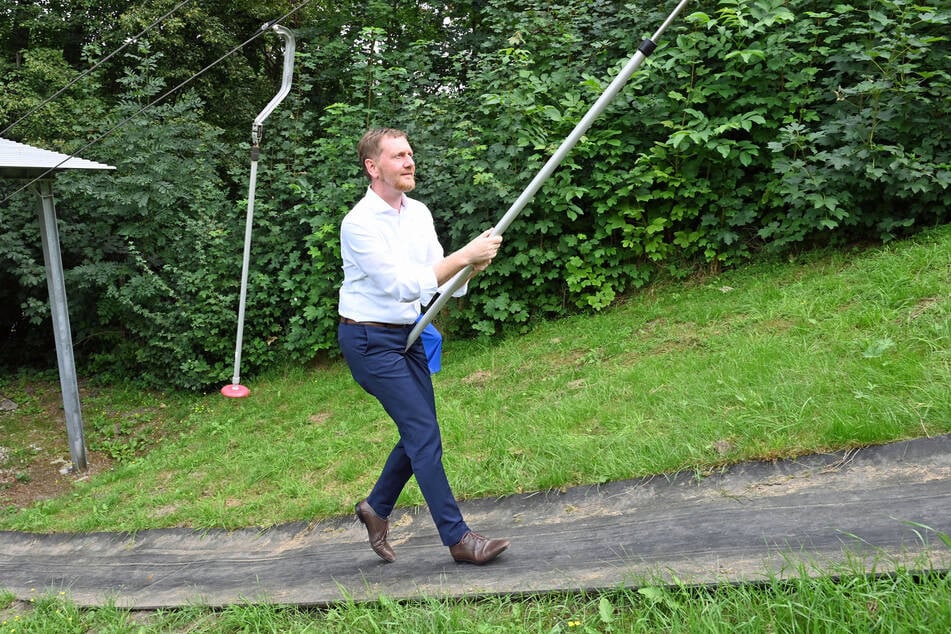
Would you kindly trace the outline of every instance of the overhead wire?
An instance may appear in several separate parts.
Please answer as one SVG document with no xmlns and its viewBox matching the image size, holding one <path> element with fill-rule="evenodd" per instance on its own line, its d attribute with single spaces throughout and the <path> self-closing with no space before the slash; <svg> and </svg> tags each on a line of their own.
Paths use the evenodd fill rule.
<svg viewBox="0 0 951 634">
<path fill-rule="evenodd" d="M 281 16 L 264 24 L 255 34 L 191 76 L 124 119 L 112 128 L 79 148 L 55 165 L 51 167 L 5 197 L 0 202 L 2 204 L 11 198 L 47 176 L 69 160 L 76 157 L 79 153 L 100 142 L 114 133 L 135 118 L 193 81 L 265 33 L 273 26 L 302 9 L 314 0 L 305 0 Z"/>
<path fill-rule="evenodd" d="M 156 26 L 163 22 L 191 0 L 184 0 L 165 14 L 156 20 L 137 35 L 127 39 L 123 45 L 98 61 L 91 67 L 70 81 L 51 96 L 45 99 L 40 103 L 0 132 L 0 138 L 17 125 L 34 114 L 42 108 L 58 97 L 69 88 L 79 81 L 93 72 L 100 66 L 132 44 L 136 42 Z"/>
</svg>

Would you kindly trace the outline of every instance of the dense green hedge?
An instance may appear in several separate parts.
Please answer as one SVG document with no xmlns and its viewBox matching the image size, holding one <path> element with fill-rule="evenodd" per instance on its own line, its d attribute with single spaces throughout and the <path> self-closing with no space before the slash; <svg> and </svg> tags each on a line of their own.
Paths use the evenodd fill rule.
<svg viewBox="0 0 951 634">
<path fill-rule="evenodd" d="M 621 295 L 649 283 L 658 272 L 677 275 L 741 264 L 757 253 L 807 247 L 817 242 L 889 239 L 949 220 L 951 149 L 948 9 L 905 2 L 724 1 L 694 4 L 665 34 L 660 47 L 508 230 L 501 255 L 465 300 L 451 304 L 438 320 L 444 329 L 464 335 L 522 328 L 535 319 L 607 307 Z M 448 51 L 444 41 L 397 41 L 376 27 L 366 27 L 346 50 L 300 42 L 294 93 L 267 122 L 259 171 L 243 369 L 250 374 L 281 359 L 304 361 L 335 347 L 335 310 L 339 273 L 338 222 L 367 186 L 355 162 L 354 144 L 368 124 L 408 129 L 418 157 L 418 196 L 433 209 L 447 248 L 456 248 L 500 217 L 669 8 L 587 0 L 518 2 L 488 0 L 481 15 L 479 47 Z M 248 170 L 247 150 L 224 142 L 197 98 L 184 98 L 136 116 L 135 123 L 82 155 L 118 166 L 116 174 L 62 176 L 56 184 L 74 332 L 86 372 L 116 372 L 195 390 L 230 379 Z M 9 328 L 8 360 L 45 342 L 45 285 L 34 227 L 36 201 L 22 193 L 0 206 L 0 327 Z M 160 90 L 147 46 L 129 61 L 122 102 L 107 109 L 106 128 Z M 352 70 L 337 103 L 327 106 L 321 78 L 344 65 Z"/>
</svg>

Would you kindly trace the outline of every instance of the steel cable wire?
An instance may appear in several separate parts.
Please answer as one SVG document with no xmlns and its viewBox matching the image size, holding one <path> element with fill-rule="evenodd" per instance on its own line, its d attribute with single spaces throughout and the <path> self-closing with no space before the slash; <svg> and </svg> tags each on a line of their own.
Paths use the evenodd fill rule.
<svg viewBox="0 0 951 634">
<path fill-rule="evenodd" d="M 0 137 L 4 136 L 8 132 L 20 123 L 54 100 L 73 85 L 96 70 L 97 68 L 132 44 L 136 42 L 156 26 L 163 22 L 180 8 L 192 0 L 183 0 L 171 10 L 156 20 L 137 35 L 127 39 L 123 45 L 98 61 L 91 67 L 70 81 L 55 93 L 46 99 L 15 121 L 9 125 L 0 132 Z"/>
<path fill-rule="evenodd" d="M 268 31 L 274 25 L 284 20 L 312 2 L 314 0 L 305 0 L 281 16 L 265 24 L 252 36 L 197 72 L 164 93 L 121 121 L 112 128 L 80 147 L 57 164 L 42 173 L 12 192 L 0 201 L 0 206 L 13 197 L 49 175 L 69 160 L 76 157 L 80 153 L 107 138 L 144 112 L 156 105 L 187 85 Z"/>
</svg>

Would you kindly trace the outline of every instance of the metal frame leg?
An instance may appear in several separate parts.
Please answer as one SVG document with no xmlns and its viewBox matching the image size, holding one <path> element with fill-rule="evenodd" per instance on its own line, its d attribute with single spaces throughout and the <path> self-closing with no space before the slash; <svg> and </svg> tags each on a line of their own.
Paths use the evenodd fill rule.
<svg viewBox="0 0 951 634">
<path fill-rule="evenodd" d="M 58 364 L 70 453 L 74 469 L 82 471 L 87 469 L 86 450 L 72 342 L 62 262 L 51 178 L 38 181 L 37 190 L 42 202 L 40 221 L 42 244 L 45 263 Z"/>
</svg>

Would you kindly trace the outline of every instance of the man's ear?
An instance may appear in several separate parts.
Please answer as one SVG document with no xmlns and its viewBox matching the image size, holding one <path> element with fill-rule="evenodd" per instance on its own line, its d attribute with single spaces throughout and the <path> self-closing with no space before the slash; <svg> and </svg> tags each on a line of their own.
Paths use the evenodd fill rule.
<svg viewBox="0 0 951 634">
<path fill-rule="evenodd" d="M 374 159 L 370 158 L 366 158 L 364 162 L 365 170 L 372 180 L 377 177 L 378 173 L 376 165 Z"/>
</svg>

